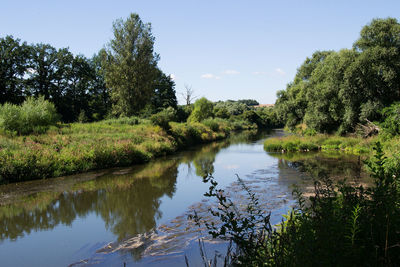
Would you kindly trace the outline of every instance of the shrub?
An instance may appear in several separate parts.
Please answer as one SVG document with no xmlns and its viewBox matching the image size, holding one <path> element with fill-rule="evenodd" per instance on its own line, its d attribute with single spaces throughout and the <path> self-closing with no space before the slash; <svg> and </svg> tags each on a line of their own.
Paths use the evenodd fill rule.
<svg viewBox="0 0 400 267">
<path fill-rule="evenodd" d="M 215 132 L 219 131 L 220 127 L 220 121 L 216 119 L 210 118 L 207 119 L 202 121 L 202 124 L 206 125 L 208 127 L 213 131 Z"/>
<path fill-rule="evenodd" d="M 385 108 L 382 110 L 382 114 L 385 119 L 382 124 L 381 124 L 384 131 L 385 132 L 390 135 L 394 136 L 395 135 L 400 134 L 400 103 L 396 102 L 390 106 Z"/>
<path fill-rule="evenodd" d="M 87 116 L 86 115 L 85 111 L 83 110 L 81 110 L 78 117 L 78 122 L 83 123 L 88 122 L 89 120 Z"/>
<path fill-rule="evenodd" d="M 113 118 L 105 120 L 100 123 L 102 123 L 110 125 L 116 124 L 127 125 L 136 125 L 140 123 L 141 121 L 138 117 L 132 116 L 131 117 L 127 117 Z"/>
<path fill-rule="evenodd" d="M 183 106 L 178 106 L 177 109 L 177 121 L 180 122 L 186 122 L 192 111 L 192 107 L 189 105 L 185 105 Z"/>
<path fill-rule="evenodd" d="M 169 122 L 174 121 L 176 121 L 177 117 L 177 115 L 176 110 L 171 107 L 169 107 L 157 113 L 152 115 L 150 118 L 151 122 L 155 125 L 157 125 L 164 129 L 164 130 L 168 130 L 170 129 Z"/>
<path fill-rule="evenodd" d="M 32 133 L 37 133 L 37 134 L 46 132 L 49 127 L 56 124 L 59 120 L 59 116 L 57 113 L 54 105 L 42 97 L 36 98 L 30 97 L 25 100 L 21 106 L 6 103 L 0 107 L 0 128 L 8 132 L 15 132 L 20 135 L 24 135 Z"/>
</svg>

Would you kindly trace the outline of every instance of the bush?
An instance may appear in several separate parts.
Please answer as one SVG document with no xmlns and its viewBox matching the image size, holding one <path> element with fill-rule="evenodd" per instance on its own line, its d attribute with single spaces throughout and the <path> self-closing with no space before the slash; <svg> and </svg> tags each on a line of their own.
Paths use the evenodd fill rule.
<svg viewBox="0 0 400 267">
<path fill-rule="evenodd" d="M 127 117 L 113 118 L 105 120 L 100 123 L 102 123 L 110 125 L 116 124 L 127 125 L 136 125 L 140 123 L 141 122 L 139 118 L 134 116 L 130 116 L 132 117 Z"/>
<path fill-rule="evenodd" d="M 393 136 L 396 135 L 400 134 L 400 103 L 396 102 L 390 106 L 383 109 L 382 111 L 382 115 L 385 119 L 381 125 L 385 133 L 386 133 Z"/>
<path fill-rule="evenodd" d="M 46 132 L 50 126 L 55 125 L 59 120 L 59 116 L 57 113 L 54 105 L 42 97 L 36 98 L 30 97 L 25 100 L 21 106 L 19 106 L 7 103 L 0 107 L 0 128 L 7 132 L 15 132 L 20 135 L 24 135 L 32 133 L 40 134 Z"/>
<path fill-rule="evenodd" d="M 159 126 L 165 130 L 169 130 L 170 129 L 169 122 L 174 121 L 176 121 L 177 117 L 177 115 L 176 110 L 171 107 L 169 107 L 157 113 L 152 115 L 150 119 L 153 124 Z"/>
<path fill-rule="evenodd" d="M 204 97 L 199 99 L 194 103 L 194 108 L 192 113 L 191 114 L 188 119 L 189 122 L 200 122 L 203 120 L 213 116 L 213 103 L 205 98 Z"/>
<path fill-rule="evenodd" d="M 177 109 L 177 121 L 180 122 L 186 122 L 192 111 L 192 107 L 189 105 L 185 105 L 183 106 L 178 106 Z"/>
<path fill-rule="evenodd" d="M 206 125 L 208 127 L 213 131 L 215 132 L 219 131 L 220 127 L 220 121 L 216 119 L 210 118 L 207 119 L 203 121 L 202 120 L 202 124 Z"/>
</svg>

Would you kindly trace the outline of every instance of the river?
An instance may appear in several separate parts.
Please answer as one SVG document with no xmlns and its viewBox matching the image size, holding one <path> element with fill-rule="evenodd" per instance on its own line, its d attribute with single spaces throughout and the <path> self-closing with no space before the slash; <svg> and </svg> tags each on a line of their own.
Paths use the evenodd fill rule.
<svg viewBox="0 0 400 267">
<path fill-rule="evenodd" d="M 358 157 L 339 153 L 324 154 L 320 153 L 300 153 L 294 154 L 266 153 L 263 149 L 263 141 L 270 136 L 283 135 L 281 131 L 259 133 L 249 132 L 234 135 L 226 140 L 195 147 L 171 156 L 164 157 L 143 165 L 138 165 L 127 168 L 117 168 L 52 179 L 27 182 L 0 186 L 0 266 L 125 266 L 185 266 L 184 254 L 188 258 L 191 266 L 199 266 L 201 261 L 197 239 L 205 235 L 205 231 L 187 222 L 187 216 L 195 210 L 205 217 L 209 216 L 207 209 L 209 201 L 203 194 L 207 191 L 209 185 L 203 182 L 202 176 L 212 173 L 220 187 L 231 193 L 232 198 L 240 199 L 242 191 L 236 175 L 242 178 L 247 186 L 260 197 L 265 209 L 272 212 L 272 223 L 280 222 L 282 215 L 295 204 L 292 196 L 293 184 L 305 191 L 309 191 L 313 183 L 311 176 L 327 175 L 337 179 L 348 176 L 360 183 L 369 182 Z M 205 245 L 209 256 L 213 257 L 215 250 L 224 251 L 225 243 L 206 239 Z"/>
</svg>

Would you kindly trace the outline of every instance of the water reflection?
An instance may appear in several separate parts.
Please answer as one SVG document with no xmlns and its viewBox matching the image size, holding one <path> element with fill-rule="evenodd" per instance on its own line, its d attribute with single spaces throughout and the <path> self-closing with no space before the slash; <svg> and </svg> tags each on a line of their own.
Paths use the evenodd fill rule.
<svg viewBox="0 0 400 267">
<path fill-rule="evenodd" d="M 160 203 L 159 198 L 165 195 L 172 197 L 175 191 L 175 186 L 178 160 L 169 160 L 151 163 L 144 168 L 126 174 L 112 175 L 105 175 L 96 179 L 83 182 L 78 182 L 60 192 L 37 192 L 20 198 L 14 203 L 0 206 L 0 229 L 1 239 L 16 239 L 30 233 L 31 231 L 46 230 L 52 229 L 60 224 L 69 225 L 78 217 L 82 217 L 93 211 L 103 219 L 107 228 L 111 231 L 121 240 L 129 236 L 147 231 L 154 227 L 156 219 L 160 217 L 162 213 L 158 210 Z M 7 192 L 11 194 L 18 192 Z"/>
<path fill-rule="evenodd" d="M 303 173 L 307 173 L 307 177 L 312 180 L 317 180 L 321 178 L 326 178 L 328 177 L 334 181 L 345 179 L 353 182 L 367 183 L 371 180 L 365 168 L 364 162 L 365 158 L 361 156 L 353 155 L 338 151 L 333 151 L 331 152 L 311 152 L 277 153 L 267 153 L 273 157 L 278 158 L 281 168 L 286 168 L 288 167 L 293 168 Z"/>
<path fill-rule="evenodd" d="M 30 234 L 32 231 L 49 230 L 60 224 L 69 226 L 79 217 L 84 217 L 89 213 L 94 212 L 102 218 L 107 229 L 113 233 L 119 241 L 140 233 L 145 233 L 155 228 L 156 222 L 162 215 L 160 209 L 160 199 L 164 196 L 172 198 L 176 190 L 175 186 L 178 173 L 178 166 L 183 163 L 193 166 L 198 177 L 214 171 L 214 163 L 216 154 L 223 148 L 235 143 L 242 142 L 255 138 L 256 132 L 251 132 L 237 135 L 227 140 L 218 142 L 185 152 L 177 156 L 157 160 L 147 164 L 126 169 L 116 169 L 50 180 L 0 186 L 0 240 L 16 240 Z"/>
</svg>

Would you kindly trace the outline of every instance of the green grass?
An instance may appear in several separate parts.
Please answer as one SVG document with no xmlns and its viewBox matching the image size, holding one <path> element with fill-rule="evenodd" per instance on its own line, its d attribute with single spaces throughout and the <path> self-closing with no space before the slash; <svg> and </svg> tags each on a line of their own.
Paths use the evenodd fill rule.
<svg viewBox="0 0 400 267">
<path fill-rule="evenodd" d="M 313 136 L 304 136 L 292 135 L 283 137 L 275 138 L 271 138 L 267 139 L 264 143 L 264 149 L 269 152 L 276 151 L 288 152 L 305 151 L 327 151 L 338 150 L 343 151 L 354 154 L 360 154 L 369 152 L 372 148 L 373 144 L 376 142 L 377 138 L 369 138 L 365 139 L 358 137 L 345 137 L 330 135 L 326 135 L 320 134 Z"/>
<path fill-rule="evenodd" d="M 168 132 L 160 127 L 152 125 L 149 121 L 125 118 L 117 120 L 110 120 L 93 123 L 76 123 L 63 125 L 59 128 L 55 127 L 44 134 L 39 135 L 19 136 L 0 135 L 0 183 L 5 183 L 54 177 L 89 171 L 90 170 L 121 166 L 128 166 L 134 164 L 147 162 L 153 158 L 172 153 L 179 149 L 190 145 L 209 142 L 227 137 L 231 131 L 238 128 L 234 123 L 227 120 L 217 120 L 218 127 L 213 127 L 214 131 L 209 127 L 201 123 L 170 123 L 171 128 Z M 254 126 L 242 124 L 242 129 L 246 129 Z"/>
</svg>

